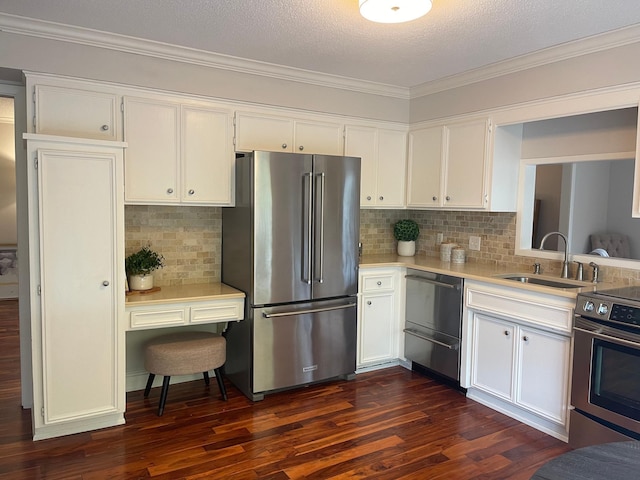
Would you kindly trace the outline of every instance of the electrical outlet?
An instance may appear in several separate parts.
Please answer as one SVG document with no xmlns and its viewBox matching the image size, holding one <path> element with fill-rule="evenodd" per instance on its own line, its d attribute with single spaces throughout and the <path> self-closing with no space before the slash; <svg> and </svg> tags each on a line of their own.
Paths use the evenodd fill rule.
<svg viewBox="0 0 640 480">
<path fill-rule="evenodd" d="M 441 233 L 437 233 L 436 238 L 436 245 L 438 245 L 442 243 L 443 241 L 443 233 L 439 232 Z"/>
<path fill-rule="evenodd" d="M 481 243 L 481 237 L 477 236 L 470 236 L 469 239 L 469 249 L 472 250 L 476 251 L 480 251 Z"/>
</svg>

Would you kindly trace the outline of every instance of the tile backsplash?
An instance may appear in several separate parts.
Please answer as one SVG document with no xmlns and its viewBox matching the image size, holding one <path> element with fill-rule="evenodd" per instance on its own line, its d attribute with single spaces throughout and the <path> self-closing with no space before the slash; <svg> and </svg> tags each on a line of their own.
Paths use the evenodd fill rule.
<svg viewBox="0 0 640 480">
<path fill-rule="evenodd" d="M 125 226 L 126 256 L 148 244 L 165 257 L 166 266 L 155 273 L 155 283 L 160 286 L 219 282 L 221 278 L 222 230 L 222 209 L 218 207 L 184 206 L 148 206 L 126 205 L 125 210 Z M 393 224 L 403 218 L 411 218 L 419 224 L 421 232 L 416 244 L 416 254 L 439 257 L 437 234 L 442 232 L 444 240 L 452 241 L 464 247 L 469 262 L 499 264 L 509 269 L 529 271 L 534 261 L 532 257 L 515 256 L 516 213 L 395 210 L 361 209 L 360 214 L 360 235 L 364 255 L 395 253 L 396 244 L 393 234 Z M 602 270 L 605 281 L 640 282 L 640 270 L 634 270 L 605 267 Z M 540 259 L 544 272 L 554 275 L 560 273 L 560 262 Z M 481 237 L 481 251 L 472 251 L 468 249 L 470 235 Z"/>
</svg>

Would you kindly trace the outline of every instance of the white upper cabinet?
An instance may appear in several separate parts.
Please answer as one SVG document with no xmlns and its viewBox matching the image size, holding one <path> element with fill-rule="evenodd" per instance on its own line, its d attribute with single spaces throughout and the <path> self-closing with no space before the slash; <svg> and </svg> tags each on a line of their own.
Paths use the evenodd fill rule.
<svg viewBox="0 0 640 480">
<path fill-rule="evenodd" d="M 355 125 L 346 125 L 345 130 L 345 147 L 344 152 L 346 156 L 361 157 L 361 196 L 360 203 L 362 208 L 404 208 L 406 152 L 406 131 Z"/>
<path fill-rule="evenodd" d="M 186 104 L 149 98 L 124 97 L 124 117 L 125 137 L 128 147 L 125 152 L 125 199 L 126 203 L 157 204 L 233 205 L 233 176 L 232 121 L 231 112 L 211 106 Z"/>
<path fill-rule="evenodd" d="M 298 119 L 251 112 L 236 112 L 235 123 L 235 151 L 276 151 L 300 153 L 336 155 L 342 155 L 343 129 L 342 124 L 308 119 Z"/>
<path fill-rule="evenodd" d="M 412 130 L 409 135 L 409 165 L 407 203 L 407 207 L 418 208 L 487 209 L 489 202 L 487 189 L 488 167 L 488 154 L 490 123 L 487 118 L 473 120 Z"/>
<path fill-rule="evenodd" d="M 117 140 L 121 139 L 120 130 L 120 124 L 119 97 L 114 94 L 88 90 L 47 85 L 35 85 L 34 90 L 34 98 L 35 106 L 33 128 L 34 133 L 63 136 L 107 140 Z"/>
</svg>

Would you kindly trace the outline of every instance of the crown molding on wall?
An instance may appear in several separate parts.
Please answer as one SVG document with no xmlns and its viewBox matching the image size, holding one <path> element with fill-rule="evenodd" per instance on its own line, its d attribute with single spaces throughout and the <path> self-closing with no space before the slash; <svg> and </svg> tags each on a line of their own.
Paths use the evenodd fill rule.
<svg viewBox="0 0 640 480">
<path fill-rule="evenodd" d="M 627 27 L 569 42 L 530 53 L 440 79 L 410 88 L 410 99 L 416 98 L 467 85 L 540 66 L 634 43 L 638 43 L 640 39 L 640 24 Z"/>
<path fill-rule="evenodd" d="M 0 13 L 0 31 L 14 34 L 23 35 L 102 48 L 178 62 L 185 63 L 290 81 L 375 95 L 409 100 L 409 88 L 371 82 L 252 60 L 220 54 L 112 33 L 8 14 Z"/>
</svg>

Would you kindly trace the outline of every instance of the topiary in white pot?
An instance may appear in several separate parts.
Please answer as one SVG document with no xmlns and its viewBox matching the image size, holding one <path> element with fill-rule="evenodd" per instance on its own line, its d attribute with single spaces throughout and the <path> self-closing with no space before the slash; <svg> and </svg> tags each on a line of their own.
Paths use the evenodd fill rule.
<svg viewBox="0 0 640 480">
<path fill-rule="evenodd" d="M 148 290 L 153 288 L 153 277 L 152 272 L 164 266 L 164 257 L 146 246 L 140 250 L 128 256 L 125 260 L 125 269 L 128 277 L 129 287 L 132 290 Z"/>
<path fill-rule="evenodd" d="M 415 256 L 415 241 L 419 235 L 419 228 L 417 223 L 410 219 L 402 219 L 394 224 L 394 236 L 398 243 L 397 251 L 399 256 Z"/>
</svg>

